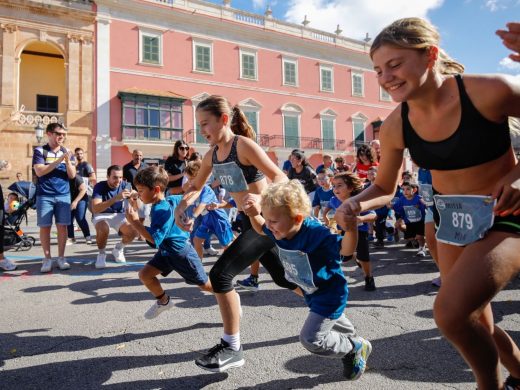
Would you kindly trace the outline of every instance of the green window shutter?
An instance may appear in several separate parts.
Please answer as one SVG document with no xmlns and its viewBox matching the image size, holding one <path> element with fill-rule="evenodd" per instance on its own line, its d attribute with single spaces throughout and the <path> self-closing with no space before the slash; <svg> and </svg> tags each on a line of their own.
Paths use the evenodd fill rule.
<svg viewBox="0 0 520 390">
<path fill-rule="evenodd" d="M 258 134 L 258 133 L 257 112 L 253 111 L 245 111 L 244 113 L 249 123 L 256 133 Z"/>
<path fill-rule="evenodd" d="M 322 119 L 322 131 L 323 145 L 323 149 L 330 150 L 334 150 L 335 148 L 334 131 L 334 119 L 327 118 L 323 118 L 325 119 Z"/>
<path fill-rule="evenodd" d="M 332 73 L 330 70 L 326 69 L 322 69 L 321 71 L 322 85 L 322 90 L 328 91 L 332 91 Z"/>
<path fill-rule="evenodd" d="M 255 58 L 255 55 L 246 54 L 242 54 L 242 75 L 245 79 L 246 78 L 256 79 Z"/>
<path fill-rule="evenodd" d="M 289 116 L 285 115 L 284 118 L 284 129 L 285 143 L 285 147 L 290 148 L 299 148 L 298 123 L 298 116 Z"/>
<path fill-rule="evenodd" d="M 204 71 L 209 72 L 211 71 L 211 52 L 210 47 L 204 46 L 196 46 L 196 69 L 200 71 Z"/>
<path fill-rule="evenodd" d="M 294 85 L 296 85 L 296 64 L 294 63 L 288 62 L 284 62 L 284 64 L 285 84 Z"/>
</svg>

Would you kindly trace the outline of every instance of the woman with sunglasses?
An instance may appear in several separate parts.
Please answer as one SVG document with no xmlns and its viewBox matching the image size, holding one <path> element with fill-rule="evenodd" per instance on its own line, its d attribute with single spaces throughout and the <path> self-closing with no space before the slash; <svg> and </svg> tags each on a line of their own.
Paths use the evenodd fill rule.
<svg viewBox="0 0 520 390">
<path fill-rule="evenodd" d="M 189 145 L 182 140 L 177 140 L 174 145 L 173 154 L 169 156 L 165 162 L 165 169 L 168 173 L 169 179 L 168 187 L 167 188 L 170 195 L 183 194 L 182 185 L 183 174 L 189 154 Z"/>
</svg>

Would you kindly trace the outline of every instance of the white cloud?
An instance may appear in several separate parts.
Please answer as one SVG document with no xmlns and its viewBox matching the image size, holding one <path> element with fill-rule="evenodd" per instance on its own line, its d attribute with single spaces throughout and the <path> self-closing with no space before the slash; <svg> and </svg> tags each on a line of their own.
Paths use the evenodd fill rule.
<svg viewBox="0 0 520 390">
<path fill-rule="evenodd" d="M 355 39 L 363 39 L 367 31 L 373 39 L 380 30 L 395 20 L 400 18 L 413 16 L 420 17 L 425 17 L 430 10 L 440 7 L 444 0 L 424 0 L 420 1 L 394 0 L 391 3 L 387 0 L 289 0 L 288 8 L 285 17 L 287 21 L 300 24 L 306 14 L 310 22 L 309 27 L 329 32 L 333 32 L 338 24 L 343 31 L 342 35 Z"/>
<path fill-rule="evenodd" d="M 498 10 L 499 8 L 498 0 L 487 0 L 485 4 L 485 7 L 489 9 L 492 12 L 494 12 Z"/>
<path fill-rule="evenodd" d="M 266 10 L 268 5 L 272 8 L 277 4 L 277 1 L 275 0 L 274 1 L 272 0 L 271 1 L 267 0 L 253 0 L 253 8 L 258 11 L 262 11 L 262 13 Z"/>
<path fill-rule="evenodd" d="M 505 70 L 510 71 L 514 73 L 519 72 L 518 76 L 520 76 L 520 63 L 512 60 L 508 57 L 504 57 L 499 63 L 500 67 L 501 70 Z"/>
<path fill-rule="evenodd" d="M 503 10 L 520 5 L 520 1 L 516 0 L 517 1 L 511 0 L 486 0 L 484 6 L 484 7 L 489 9 L 491 12 L 495 12 L 501 10 Z"/>
</svg>

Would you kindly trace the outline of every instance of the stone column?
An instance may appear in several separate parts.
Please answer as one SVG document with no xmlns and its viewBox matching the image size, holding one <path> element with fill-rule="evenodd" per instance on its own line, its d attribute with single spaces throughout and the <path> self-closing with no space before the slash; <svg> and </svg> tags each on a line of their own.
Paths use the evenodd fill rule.
<svg viewBox="0 0 520 390">
<path fill-rule="evenodd" d="M 93 61 L 92 38 L 85 38 L 82 43 L 81 68 L 81 77 L 80 106 L 80 110 L 83 112 L 91 112 L 93 109 L 92 104 L 93 82 Z"/>
<path fill-rule="evenodd" d="M 68 57 L 67 80 L 68 102 L 67 111 L 79 111 L 79 99 L 80 79 L 79 75 L 80 69 L 80 43 L 81 37 L 73 34 L 67 34 L 68 42 Z"/>
<path fill-rule="evenodd" d="M 16 37 L 18 29 L 18 26 L 11 24 L 0 24 L 0 28 L 2 29 L 2 72 L 1 95 L 1 104 L 7 106 L 15 106 L 16 87 L 17 77 L 16 66 L 17 64 L 15 60 Z"/>
</svg>

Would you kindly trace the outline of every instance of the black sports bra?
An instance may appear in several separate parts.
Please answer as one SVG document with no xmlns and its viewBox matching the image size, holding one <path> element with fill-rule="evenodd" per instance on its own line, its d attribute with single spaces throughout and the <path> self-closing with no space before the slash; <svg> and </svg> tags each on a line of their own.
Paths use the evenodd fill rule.
<svg viewBox="0 0 520 390">
<path fill-rule="evenodd" d="M 432 142 L 424 140 L 415 132 L 408 119 L 409 108 L 406 102 L 402 102 L 401 113 L 403 128 L 404 145 L 408 148 L 413 160 L 419 167 L 434 170 L 453 170 L 466 168 L 479 165 L 496 159 L 506 153 L 511 146 L 511 141 L 508 122 L 496 123 L 488 120 L 475 108 L 465 90 L 461 75 L 455 75 L 459 93 L 461 109 L 461 119 L 457 130 L 449 137 L 442 141 Z"/>
<path fill-rule="evenodd" d="M 219 161 L 217 157 L 218 146 L 215 146 L 212 157 L 212 163 L 213 165 L 226 163 L 231 162 L 235 162 L 241 170 L 243 174 L 247 184 L 259 181 L 265 177 L 264 174 L 255 167 L 251 165 L 244 165 L 240 163 L 238 156 L 237 149 L 238 135 L 235 135 L 231 148 L 229 155 L 223 161 Z"/>
</svg>

